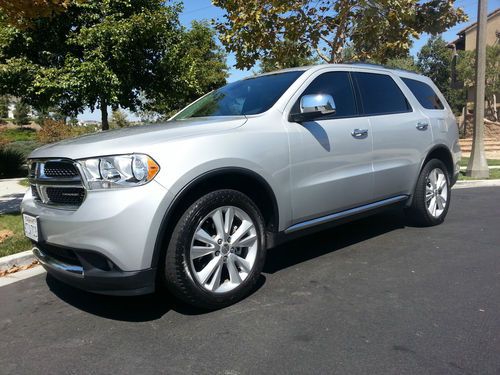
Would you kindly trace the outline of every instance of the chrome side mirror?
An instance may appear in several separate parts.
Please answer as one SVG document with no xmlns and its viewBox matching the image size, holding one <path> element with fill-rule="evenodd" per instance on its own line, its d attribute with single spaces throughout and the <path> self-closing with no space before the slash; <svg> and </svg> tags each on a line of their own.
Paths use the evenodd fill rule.
<svg viewBox="0 0 500 375">
<path fill-rule="evenodd" d="M 297 122 L 309 121 L 313 120 L 318 119 L 324 116 L 334 114 L 336 110 L 335 102 L 331 95 L 323 94 L 317 94 L 315 95 L 305 95 L 301 98 L 300 103 L 300 113 L 290 114 L 290 121 Z"/>
</svg>

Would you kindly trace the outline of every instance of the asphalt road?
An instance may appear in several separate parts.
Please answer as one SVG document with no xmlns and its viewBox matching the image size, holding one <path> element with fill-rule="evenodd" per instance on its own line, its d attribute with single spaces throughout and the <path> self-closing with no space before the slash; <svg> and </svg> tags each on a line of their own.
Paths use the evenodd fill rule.
<svg viewBox="0 0 500 375">
<path fill-rule="evenodd" d="M 43 275 L 0 288 L 0 374 L 132 374 L 160 373 L 177 374 L 232 374 L 500 374 L 500 187 L 454 190 L 449 215 L 444 225 L 431 228 L 406 227 L 403 217 L 395 212 L 380 215 L 295 241 L 270 252 L 260 287 L 247 299 L 229 308 L 205 314 L 170 300 L 168 296 L 117 298 L 98 296 L 75 290 Z"/>
</svg>

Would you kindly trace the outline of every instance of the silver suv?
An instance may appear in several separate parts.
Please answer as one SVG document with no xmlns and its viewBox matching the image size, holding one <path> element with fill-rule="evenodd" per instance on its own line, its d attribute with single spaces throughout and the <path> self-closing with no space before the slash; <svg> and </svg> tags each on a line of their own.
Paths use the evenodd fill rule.
<svg viewBox="0 0 500 375">
<path fill-rule="evenodd" d="M 247 295 L 254 287 L 264 265 L 266 250 L 290 238 L 321 229 L 394 205 L 403 205 L 412 221 L 427 227 L 443 222 L 450 205 L 450 189 L 458 176 L 460 153 L 456 122 L 448 103 L 430 79 L 410 72 L 367 65 L 323 65 L 285 70 L 253 77 L 229 84 L 204 96 L 181 111 L 166 123 L 122 129 L 60 142 L 37 149 L 29 156 L 31 188 L 24 197 L 22 208 L 26 235 L 33 240 L 35 254 L 50 274 L 67 283 L 92 292 L 119 295 L 135 295 L 153 292 L 157 287 L 165 287 L 178 298 L 198 307 L 213 309 L 231 304 Z"/>
</svg>

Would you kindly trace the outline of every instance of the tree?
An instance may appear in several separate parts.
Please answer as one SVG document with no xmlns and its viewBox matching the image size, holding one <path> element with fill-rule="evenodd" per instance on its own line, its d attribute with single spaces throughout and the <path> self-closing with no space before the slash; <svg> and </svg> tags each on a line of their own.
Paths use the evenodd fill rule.
<svg viewBox="0 0 500 375">
<path fill-rule="evenodd" d="M 8 96 L 0 96 L 0 118 L 3 119 L 7 118 L 8 117 L 9 107 L 10 101 Z"/>
<path fill-rule="evenodd" d="M 222 42 L 228 51 L 236 53 L 237 68 L 249 68 L 273 50 L 274 46 L 286 40 L 292 41 L 295 48 L 285 49 L 275 56 L 278 61 L 286 60 L 288 55 L 298 54 L 306 46 L 325 62 L 334 63 L 343 61 L 343 49 L 349 41 L 351 43 L 356 60 L 372 59 L 383 63 L 391 58 L 406 56 L 411 46 L 411 39 L 416 38 L 424 32 L 434 34 L 441 32 L 454 25 L 467 19 L 462 9 L 454 7 L 454 0 L 431 0 L 425 1 L 407 0 L 252 0 L 214 0 L 213 4 L 226 10 L 225 20 L 217 20 L 216 25 Z"/>
<path fill-rule="evenodd" d="M 496 103 L 498 99 L 496 96 L 500 91 L 500 45 L 486 46 L 486 79 L 485 94 L 488 110 L 491 116 L 494 120 L 498 120 L 498 114 L 496 111 Z M 470 88 L 475 85 L 475 51 L 462 51 L 458 58 L 457 69 L 457 74 L 460 81 L 464 82 L 465 86 Z"/>
<path fill-rule="evenodd" d="M 259 62 L 260 73 L 272 72 L 276 70 L 318 64 L 318 58 L 314 57 L 310 50 L 307 46 L 299 47 L 296 42 L 285 40 L 275 44 L 268 54 L 262 57 Z M 295 53 L 287 54 L 287 50 L 292 50 L 297 52 Z"/>
<path fill-rule="evenodd" d="M 178 54 L 176 62 L 168 58 L 162 62 L 159 74 L 168 74 L 173 75 L 174 83 L 177 87 L 176 91 L 159 86 L 152 87 L 147 96 L 144 108 L 141 112 L 141 116 L 150 120 L 154 118 L 166 119 L 199 97 L 225 84 L 228 74 L 228 68 L 226 62 L 226 55 L 222 48 L 215 41 L 215 30 L 210 27 L 208 23 L 193 21 L 189 30 L 183 29 L 183 33 L 179 34 L 181 38 L 177 47 Z"/>
<path fill-rule="evenodd" d="M 15 104 L 14 114 L 13 112 L 14 118 L 14 119 L 13 123 L 20 126 L 29 124 L 31 119 L 29 115 L 30 111 L 30 110 L 29 106 L 25 103 L 21 101 L 20 101 Z"/>
<path fill-rule="evenodd" d="M 41 18 L 50 17 L 56 14 L 66 11 L 72 0 L 0 0 L 0 8 L 9 24 L 19 27 L 30 27 L 35 20 Z"/>
<path fill-rule="evenodd" d="M 128 127 L 130 124 L 125 113 L 124 113 L 119 109 L 115 109 L 112 113 L 112 118 L 111 123 L 113 128 L 119 128 Z"/>
<path fill-rule="evenodd" d="M 7 25 L 0 26 L 0 94 L 9 94 L 19 97 L 39 110 L 55 106 L 65 115 L 72 116 L 82 112 L 84 108 L 100 109 L 103 129 L 109 129 L 108 106 L 126 108 L 132 111 L 143 108 L 152 108 L 165 112 L 177 109 L 185 101 L 202 93 L 206 88 L 208 78 L 202 75 L 203 67 L 212 63 L 211 56 L 202 55 L 198 58 L 191 58 L 188 32 L 179 24 L 178 15 L 182 8 L 178 5 L 167 5 L 161 0 L 86 0 L 70 2 L 66 10 L 51 17 L 36 19 L 32 27 L 23 29 Z"/>
<path fill-rule="evenodd" d="M 447 45 L 440 35 L 430 38 L 417 55 L 417 65 L 422 73 L 432 79 L 436 85 L 443 94 L 452 108 L 456 113 L 460 112 L 465 103 L 465 90 L 453 88 L 451 84 L 453 52 Z"/>
</svg>

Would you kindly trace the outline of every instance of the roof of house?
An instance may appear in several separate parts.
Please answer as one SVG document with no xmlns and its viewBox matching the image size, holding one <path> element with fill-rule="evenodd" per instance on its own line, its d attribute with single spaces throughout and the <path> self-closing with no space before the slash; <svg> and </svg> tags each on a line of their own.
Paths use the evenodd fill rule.
<svg viewBox="0 0 500 375">
<path fill-rule="evenodd" d="M 477 27 L 477 22 L 475 22 L 467 26 L 459 31 L 457 34 L 458 35 L 464 34 L 470 30 L 476 27 Z M 500 8 L 498 8 L 496 9 L 487 15 L 487 18 L 488 20 L 497 15 L 500 14 Z"/>
</svg>

